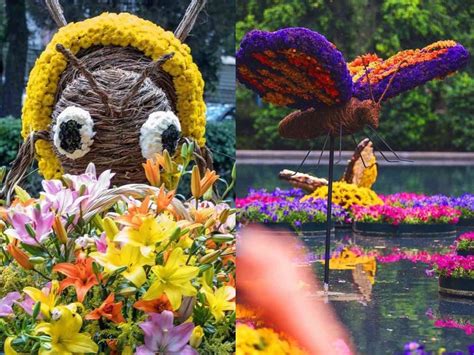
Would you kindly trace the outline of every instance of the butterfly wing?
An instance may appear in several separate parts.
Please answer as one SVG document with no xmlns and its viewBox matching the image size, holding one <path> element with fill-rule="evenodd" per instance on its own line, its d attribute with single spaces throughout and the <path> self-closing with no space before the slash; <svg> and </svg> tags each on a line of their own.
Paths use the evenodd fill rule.
<svg viewBox="0 0 474 355">
<path fill-rule="evenodd" d="M 384 100 L 395 96 L 401 93 L 412 89 L 433 79 L 439 78 L 441 79 L 465 66 L 469 58 L 469 52 L 461 45 L 453 41 L 439 41 L 421 49 L 402 51 L 387 59 L 383 60 L 374 55 L 367 55 L 359 57 L 348 64 L 353 80 L 353 95 L 360 100 L 370 99 L 371 95 L 364 64 L 368 67 L 367 71 L 374 98 L 377 101 L 381 98 L 390 81 L 392 81 L 383 99 Z"/>
<path fill-rule="evenodd" d="M 240 82 L 255 92 L 266 101 L 277 105 L 300 109 L 305 109 L 323 106 L 331 106 L 341 104 L 349 100 L 352 95 L 352 81 L 345 61 L 342 55 L 331 42 L 318 33 L 304 28 L 287 28 L 273 32 L 255 30 L 248 33 L 243 39 L 237 54 L 237 76 Z"/>
</svg>

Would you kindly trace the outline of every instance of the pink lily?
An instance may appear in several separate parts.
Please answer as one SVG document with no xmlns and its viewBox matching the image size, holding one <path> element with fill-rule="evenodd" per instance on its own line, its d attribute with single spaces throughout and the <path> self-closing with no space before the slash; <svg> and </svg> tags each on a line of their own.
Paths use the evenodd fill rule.
<svg viewBox="0 0 474 355">
<path fill-rule="evenodd" d="M 174 317 L 172 312 L 165 310 L 160 314 L 152 313 L 147 321 L 140 324 L 145 336 L 144 338 L 145 344 L 137 348 L 136 355 L 153 355 L 157 353 L 164 355 L 180 354 L 185 355 L 198 355 L 197 351 L 187 344 L 188 343 L 194 328 L 193 323 L 184 323 L 177 326 L 173 326 Z"/>
</svg>

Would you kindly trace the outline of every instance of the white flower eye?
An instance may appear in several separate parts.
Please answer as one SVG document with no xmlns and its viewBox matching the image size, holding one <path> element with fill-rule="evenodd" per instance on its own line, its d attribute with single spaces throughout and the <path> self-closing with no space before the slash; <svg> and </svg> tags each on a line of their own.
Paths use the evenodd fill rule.
<svg viewBox="0 0 474 355">
<path fill-rule="evenodd" d="M 161 153 L 166 149 L 171 154 L 173 154 L 177 148 L 181 133 L 181 127 L 178 117 L 171 111 L 158 111 L 150 114 L 148 118 L 142 126 L 140 130 L 140 146 L 143 157 L 147 159 L 152 159 L 156 153 Z"/>
<path fill-rule="evenodd" d="M 94 141 L 92 139 L 95 134 L 93 130 L 94 123 L 89 112 L 78 107 L 70 106 L 65 109 L 59 114 L 53 127 L 53 138 L 54 144 L 60 154 L 64 155 L 71 159 L 77 159 L 82 157 L 90 151 L 90 148 Z"/>
</svg>

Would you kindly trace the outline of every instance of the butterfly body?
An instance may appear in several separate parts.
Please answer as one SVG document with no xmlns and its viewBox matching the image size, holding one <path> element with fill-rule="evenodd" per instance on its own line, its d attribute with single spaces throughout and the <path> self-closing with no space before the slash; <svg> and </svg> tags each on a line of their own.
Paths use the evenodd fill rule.
<svg viewBox="0 0 474 355">
<path fill-rule="evenodd" d="M 290 114 L 280 121 L 279 128 L 279 133 L 283 138 L 296 139 L 312 139 L 322 135 L 328 135 L 336 136 L 353 134 L 361 130 L 367 125 L 369 125 L 374 128 L 378 128 L 381 105 L 370 100 L 360 100 L 356 98 L 352 98 L 341 106 L 314 108 L 302 111 L 296 111 Z"/>
</svg>

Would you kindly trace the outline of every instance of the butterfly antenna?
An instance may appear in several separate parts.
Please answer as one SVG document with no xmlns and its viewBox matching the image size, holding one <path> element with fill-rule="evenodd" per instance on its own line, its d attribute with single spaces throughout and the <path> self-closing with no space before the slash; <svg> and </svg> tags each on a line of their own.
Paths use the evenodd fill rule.
<svg viewBox="0 0 474 355">
<path fill-rule="evenodd" d="M 342 158 L 342 124 L 340 125 L 339 136 L 339 153 L 338 160 L 334 163 L 337 165 L 341 162 Z"/>
<path fill-rule="evenodd" d="M 378 102 L 376 103 L 380 104 L 383 99 L 391 86 L 393 82 L 393 81 L 399 72 L 399 71 L 401 68 L 402 64 L 406 63 L 408 61 L 404 60 L 401 62 L 400 62 L 395 72 L 391 78 L 390 79 L 387 85 Z"/>
<path fill-rule="evenodd" d="M 365 60 L 362 56 L 362 62 L 365 69 L 365 74 L 366 78 L 369 88 L 369 92 L 373 103 L 376 103 L 373 93 L 372 87 L 369 76 L 369 72 L 368 67 L 365 62 Z"/>
<path fill-rule="evenodd" d="M 367 164 L 366 164 L 362 155 L 361 153 L 360 156 L 360 157 L 363 164 L 366 169 L 368 168 Z M 355 135 L 351 135 L 351 137 L 357 148 L 358 144 L 357 141 L 354 136 Z"/>
<path fill-rule="evenodd" d="M 296 170 L 291 176 L 294 176 L 298 174 L 300 170 L 303 166 L 309 156 L 312 151 L 312 147 L 310 147 L 308 151 L 300 164 Z"/>
</svg>

